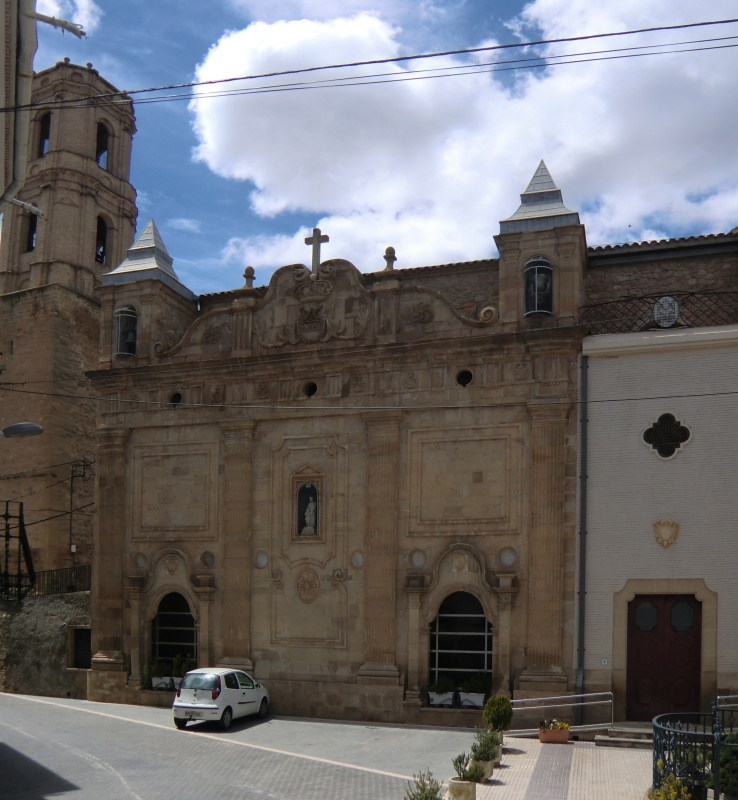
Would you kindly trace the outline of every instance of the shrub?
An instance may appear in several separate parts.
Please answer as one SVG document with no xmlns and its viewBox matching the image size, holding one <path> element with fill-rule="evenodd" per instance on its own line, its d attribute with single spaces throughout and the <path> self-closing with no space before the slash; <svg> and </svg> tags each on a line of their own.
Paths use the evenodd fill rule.
<svg viewBox="0 0 738 800">
<path fill-rule="evenodd" d="M 738 733 L 731 733 L 726 736 L 721 744 L 734 746 L 728 747 L 721 746 L 720 755 L 720 784 L 721 792 L 730 797 L 738 796 L 738 746 Z M 708 788 L 714 788 L 714 775 L 711 774 L 708 784 Z"/>
<path fill-rule="evenodd" d="M 425 771 L 421 771 L 413 776 L 414 780 L 414 786 L 409 784 L 404 800 L 441 800 L 441 787 L 438 781 L 433 778 L 432 772 L 428 769 Z"/>
<path fill-rule="evenodd" d="M 468 767 L 469 761 L 469 757 L 466 753 L 462 753 L 452 761 L 456 775 L 459 780 L 473 782 L 478 782 L 482 780 L 484 775 L 484 768 L 479 764 L 474 764 Z"/>
<path fill-rule="evenodd" d="M 496 733 L 483 730 L 477 730 L 474 743 L 471 748 L 471 758 L 476 761 L 483 762 L 494 761 L 498 744 Z"/>
<path fill-rule="evenodd" d="M 664 766 L 663 762 L 660 758 L 657 762 L 657 767 L 662 778 L 661 787 L 656 789 L 650 789 L 647 793 L 648 800 L 691 800 L 691 793 L 688 788 L 682 785 L 680 780 L 676 778 L 673 773 L 667 776 L 664 773 Z"/>
<path fill-rule="evenodd" d="M 455 683 L 450 677 L 442 676 L 438 678 L 436 683 L 429 686 L 427 691 L 442 694 L 453 692 L 455 689 Z"/>
<path fill-rule="evenodd" d="M 513 711 L 510 699 L 503 696 L 492 696 L 486 702 L 484 707 L 483 716 L 484 722 L 489 730 L 498 731 L 508 730 L 513 718 Z"/>
<path fill-rule="evenodd" d="M 491 684 L 491 677 L 489 673 L 482 672 L 478 672 L 472 674 L 462 686 L 462 692 L 485 694 L 490 690 Z"/>
</svg>

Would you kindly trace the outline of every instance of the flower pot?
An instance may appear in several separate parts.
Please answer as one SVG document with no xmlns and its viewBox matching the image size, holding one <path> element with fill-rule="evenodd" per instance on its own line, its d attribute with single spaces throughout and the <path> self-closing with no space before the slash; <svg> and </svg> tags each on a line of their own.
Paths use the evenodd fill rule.
<svg viewBox="0 0 738 800">
<path fill-rule="evenodd" d="M 472 759 L 469 765 L 481 765 L 484 770 L 482 781 L 487 781 L 492 777 L 493 773 L 494 765 L 494 761 L 477 761 Z"/>
<path fill-rule="evenodd" d="M 484 693 L 459 692 L 459 694 L 461 707 L 470 708 L 482 709 L 484 707 L 485 695 Z"/>
<path fill-rule="evenodd" d="M 501 764 L 502 756 L 502 745 L 501 743 L 497 745 L 496 753 L 494 761 L 494 766 L 498 768 Z"/>
<path fill-rule="evenodd" d="M 152 689 L 158 689 L 171 690 L 173 683 L 174 679 L 171 677 L 151 677 L 151 683 Z"/>
<path fill-rule="evenodd" d="M 469 781 L 464 781 L 457 778 L 450 778 L 449 785 L 448 796 L 449 800 L 476 800 L 476 783 Z"/>
<path fill-rule="evenodd" d="M 570 730 L 568 729 L 552 730 L 540 728 L 538 730 L 539 741 L 542 743 L 567 743 L 569 740 Z"/>
<path fill-rule="evenodd" d="M 429 692 L 430 706 L 436 706 L 451 707 L 453 704 L 454 692 L 441 693 L 433 692 Z"/>
</svg>

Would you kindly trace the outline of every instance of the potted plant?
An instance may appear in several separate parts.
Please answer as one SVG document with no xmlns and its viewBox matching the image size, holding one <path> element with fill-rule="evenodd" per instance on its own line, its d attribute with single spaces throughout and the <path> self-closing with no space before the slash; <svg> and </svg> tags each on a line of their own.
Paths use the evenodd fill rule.
<svg viewBox="0 0 738 800">
<path fill-rule="evenodd" d="M 499 766 L 501 763 L 504 730 L 509 729 L 513 718 L 513 710 L 511 702 L 506 696 L 494 696 L 489 698 L 485 704 L 483 714 L 484 723 L 489 731 L 495 734 L 497 745 L 497 751 L 495 761 L 495 766 Z"/>
<path fill-rule="evenodd" d="M 477 730 L 475 740 L 471 748 L 471 760 L 470 765 L 478 764 L 484 769 L 483 780 L 485 781 L 491 779 L 498 748 L 496 733 L 483 730 Z"/>
<path fill-rule="evenodd" d="M 413 776 L 414 785 L 408 785 L 404 800 L 441 800 L 441 785 L 433 776 L 428 768 L 425 772 L 421 771 Z"/>
<path fill-rule="evenodd" d="M 171 668 L 167 669 L 167 665 L 163 662 L 157 660 L 152 662 L 149 666 L 148 671 L 151 682 L 151 689 L 170 689 L 172 682 L 172 677 L 166 674 L 171 671 Z"/>
<path fill-rule="evenodd" d="M 490 688 L 490 673 L 478 672 L 472 674 L 462 686 L 459 694 L 461 706 L 481 709 L 483 708 L 486 695 Z"/>
<path fill-rule="evenodd" d="M 428 687 L 429 700 L 431 706 L 444 706 L 449 707 L 453 705 L 455 686 L 454 681 L 446 675 L 438 678 L 437 682 Z"/>
<path fill-rule="evenodd" d="M 456 777 L 449 780 L 449 787 L 448 796 L 449 800 L 476 800 L 476 783 L 483 779 L 484 769 L 479 765 L 470 763 L 469 758 L 466 753 L 462 753 L 452 761 L 456 773 Z"/>
<path fill-rule="evenodd" d="M 569 741 L 570 729 L 569 723 L 553 719 L 545 719 L 538 722 L 538 731 L 539 741 L 543 743 L 566 743 Z"/>
</svg>

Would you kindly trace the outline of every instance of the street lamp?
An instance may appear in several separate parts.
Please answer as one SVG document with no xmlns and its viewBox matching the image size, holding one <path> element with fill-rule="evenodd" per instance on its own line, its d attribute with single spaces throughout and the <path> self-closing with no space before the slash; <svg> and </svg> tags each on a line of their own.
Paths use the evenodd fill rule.
<svg viewBox="0 0 738 800">
<path fill-rule="evenodd" d="M 44 431 L 43 427 L 33 422 L 19 422 L 8 426 L 1 430 L 0 431 L 0 436 L 20 438 L 42 434 Z"/>
</svg>

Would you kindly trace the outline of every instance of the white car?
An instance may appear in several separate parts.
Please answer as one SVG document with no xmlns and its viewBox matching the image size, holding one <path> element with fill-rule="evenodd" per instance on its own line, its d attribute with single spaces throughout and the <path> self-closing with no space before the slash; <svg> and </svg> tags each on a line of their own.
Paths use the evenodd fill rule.
<svg viewBox="0 0 738 800">
<path fill-rule="evenodd" d="M 256 714 L 261 718 L 267 717 L 269 707 L 269 696 L 267 690 L 250 676 L 244 672 L 226 668 L 201 668 L 186 673 L 179 685 L 173 705 L 174 722 L 177 728 L 183 729 L 189 721 L 217 721 L 221 730 L 227 730 L 231 725 L 232 720 L 241 717 Z"/>
</svg>

